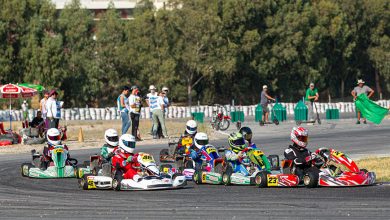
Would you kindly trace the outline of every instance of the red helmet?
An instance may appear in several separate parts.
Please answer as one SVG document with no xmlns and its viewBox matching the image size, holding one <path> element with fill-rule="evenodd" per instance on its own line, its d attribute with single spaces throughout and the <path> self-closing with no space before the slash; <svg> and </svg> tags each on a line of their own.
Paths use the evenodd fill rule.
<svg viewBox="0 0 390 220">
<path fill-rule="evenodd" d="M 304 148 L 307 146 L 308 140 L 308 130 L 302 127 L 294 127 L 291 132 L 291 138 L 292 142 L 299 146 L 299 147 Z"/>
</svg>

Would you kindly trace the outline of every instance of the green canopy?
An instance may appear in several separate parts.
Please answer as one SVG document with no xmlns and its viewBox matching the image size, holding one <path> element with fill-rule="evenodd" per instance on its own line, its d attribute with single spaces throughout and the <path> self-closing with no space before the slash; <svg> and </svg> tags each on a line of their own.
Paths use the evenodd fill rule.
<svg viewBox="0 0 390 220">
<path fill-rule="evenodd" d="M 380 124 L 384 117 L 388 114 L 389 110 L 389 109 L 382 107 L 371 100 L 363 93 L 356 98 L 355 104 L 357 108 L 362 114 L 368 120 L 376 124 Z"/>
<path fill-rule="evenodd" d="M 44 89 L 46 88 L 41 85 L 32 84 L 28 83 L 21 83 L 23 84 L 19 84 L 17 85 L 22 86 L 35 89 L 40 92 L 43 92 L 41 91 L 46 90 Z"/>
</svg>

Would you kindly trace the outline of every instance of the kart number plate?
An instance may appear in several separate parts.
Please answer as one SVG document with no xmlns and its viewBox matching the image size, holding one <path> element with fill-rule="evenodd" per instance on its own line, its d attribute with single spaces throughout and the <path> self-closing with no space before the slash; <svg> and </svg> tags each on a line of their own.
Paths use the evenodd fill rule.
<svg viewBox="0 0 390 220">
<path fill-rule="evenodd" d="M 333 151 L 332 154 L 333 156 L 338 158 L 339 157 L 345 156 L 343 155 L 345 154 L 339 151 Z"/>
<path fill-rule="evenodd" d="M 192 138 L 190 137 L 186 137 L 182 139 L 182 144 L 183 146 L 187 146 L 190 145 L 191 147 L 192 143 Z"/>
<path fill-rule="evenodd" d="M 61 148 L 56 148 L 58 149 L 54 149 L 53 152 L 56 153 L 61 153 L 65 151 Z"/>
<path fill-rule="evenodd" d="M 217 152 L 216 151 L 216 149 L 212 147 L 210 147 L 206 149 L 206 152 L 209 154 Z"/>
<path fill-rule="evenodd" d="M 146 154 L 142 156 L 142 161 L 146 163 L 150 162 L 154 162 L 154 158 L 150 155 L 148 154 Z"/>
<path fill-rule="evenodd" d="M 202 181 L 203 183 L 206 182 L 206 173 L 202 173 Z"/>
<path fill-rule="evenodd" d="M 93 179 L 88 179 L 88 189 L 96 189 L 96 186 Z"/>
<path fill-rule="evenodd" d="M 168 173 L 169 172 L 169 168 L 165 167 L 163 169 L 163 173 Z"/>
<path fill-rule="evenodd" d="M 270 186 L 278 186 L 278 177 L 275 175 L 267 175 L 267 185 Z"/>
<path fill-rule="evenodd" d="M 254 150 L 253 153 L 254 156 L 262 156 L 264 153 L 262 151 L 258 150 Z"/>
</svg>

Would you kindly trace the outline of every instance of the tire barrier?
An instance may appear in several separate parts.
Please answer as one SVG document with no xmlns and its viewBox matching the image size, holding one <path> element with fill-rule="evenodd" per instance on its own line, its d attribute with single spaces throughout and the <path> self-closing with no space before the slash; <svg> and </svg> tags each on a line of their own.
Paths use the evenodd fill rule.
<svg viewBox="0 0 390 220">
<path fill-rule="evenodd" d="M 107 108 L 79 108 L 61 109 L 62 120 L 116 120 L 121 118 L 115 107 L 109 107 Z M 190 107 L 176 106 L 170 106 L 165 112 L 166 118 L 190 118 L 194 112 L 200 112 L 204 113 L 204 117 L 208 118 L 212 116 L 213 109 L 216 110 L 216 106 L 194 106 Z M 340 114 L 345 113 L 355 113 L 355 104 L 352 102 L 339 102 L 337 103 L 317 103 L 319 113 L 325 114 L 328 109 L 338 109 Z M 248 116 L 256 116 L 256 109 L 257 105 L 241 106 L 237 106 L 225 105 L 226 109 L 225 115 L 230 115 L 230 112 L 235 111 L 235 112 L 242 111 L 245 117 Z M 295 107 L 297 103 L 280 103 L 286 110 L 287 116 L 293 116 Z M 23 112 L 20 110 L 12 110 L 11 115 L 13 121 L 21 121 L 23 118 Z M 9 110 L 0 110 L 0 121 L 10 121 Z M 150 119 L 150 111 L 148 107 L 141 108 L 141 118 L 145 118 Z M 390 107 L 390 100 L 380 100 L 375 102 L 383 107 Z M 29 118 L 30 122 L 36 114 L 37 110 L 29 109 Z"/>
</svg>

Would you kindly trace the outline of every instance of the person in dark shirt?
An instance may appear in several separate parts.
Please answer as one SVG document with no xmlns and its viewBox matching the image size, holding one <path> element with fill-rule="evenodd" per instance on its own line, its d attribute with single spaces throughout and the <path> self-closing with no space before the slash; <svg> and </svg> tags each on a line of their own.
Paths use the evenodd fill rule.
<svg viewBox="0 0 390 220">
<path fill-rule="evenodd" d="M 33 128 L 37 128 L 39 133 L 39 136 L 43 137 L 44 129 L 44 118 L 43 120 L 41 111 L 38 111 L 36 117 L 34 117 L 32 121 L 30 123 L 30 127 Z"/>
</svg>

